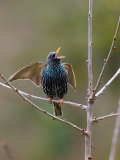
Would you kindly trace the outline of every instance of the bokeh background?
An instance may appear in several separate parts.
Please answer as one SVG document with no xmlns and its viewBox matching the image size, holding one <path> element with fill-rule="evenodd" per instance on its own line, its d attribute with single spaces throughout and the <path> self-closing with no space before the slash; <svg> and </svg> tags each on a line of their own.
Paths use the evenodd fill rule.
<svg viewBox="0 0 120 160">
<path fill-rule="evenodd" d="M 65 100 L 68 100 L 79 103 L 86 104 L 86 98 L 88 82 L 87 77 L 87 64 L 86 64 L 88 48 L 88 1 L 82 0 L 36 0 L 37 1 L 29 0 L 0 0 L 0 71 L 7 79 L 15 72 L 21 68 L 35 61 L 45 62 L 49 52 L 56 51 L 58 47 L 61 47 L 60 54 L 67 57 L 61 61 L 64 62 L 68 62 L 72 64 L 76 76 L 77 86 L 77 92 L 75 92 L 70 88 Z M 51 160 L 55 159 L 60 160 L 80 160 L 84 159 L 84 137 L 81 133 L 69 126 L 60 122 L 51 120 L 51 118 L 45 115 L 34 108 L 24 101 L 13 91 L 4 87 L 0 87 L 0 142 L 7 141 L 10 146 L 15 159 L 20 160 Z M 105 0 L 93 1 L 93 75 L 94 87 L 103 66 L 103 60 L 107 57 L 117 25 L 120 12 L 120 1 L 118 0 L 113 1 Z M 98 160 L 104 160 L 108 159 L 110 150 L 113 133 L 116 117 L 113 117 L 100 122 L 93 125 L 93 133 L 92 140 L 94 147 L 92 150 L 92 156 Z M 118 102 L 120 95 L 120 77 L 118 77 L 95 102 L 93 115 L 97 117 L 117 112 Z M 68 104 L 63 104 L 63 118 L 83 128 L 86 128 L 86 111 L 82 111 L 80 108 L 74 108 Z M 108 65 L 104 75 L 101 87 L 113 76 L 120 66 L 120 33 L 119 33 L 116 44 L 116 49 L 113 54 Z M 40 88 L 29 81 L 17 81 L 12 83 L 14 86 L 23 91 L 38 96 L 45 97 Z M 53 114 L 53 107 L 47 101 L 43 101 L 30 98 L 30 100 L 40 107 Z M 6 154 L 2 147 L 0 147 L 0 160 L 6 160 Z M 120 139 L 118 139 L 118 143 L 116 156 L 116 160 L 120 160 Z M 1 78 L 0 81 L 4 83 Z"/>
</svg>

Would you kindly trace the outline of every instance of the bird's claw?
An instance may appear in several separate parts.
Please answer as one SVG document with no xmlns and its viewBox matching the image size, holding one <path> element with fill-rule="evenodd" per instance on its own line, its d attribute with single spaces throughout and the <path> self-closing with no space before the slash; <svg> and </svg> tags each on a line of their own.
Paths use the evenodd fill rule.
<svg viewBox="0 0 120 160">
<path fill-rule="evenodd" d="M 52 103 L 52 99 L 50 98 L 48 98 L 49 105 L 50 104 Z"/>
<path fill-rule="evenodd" d="M 59 101 L 60 107 L 62 105 L 63 101 L 63 99 L 60 99 Z"/>
</svg>

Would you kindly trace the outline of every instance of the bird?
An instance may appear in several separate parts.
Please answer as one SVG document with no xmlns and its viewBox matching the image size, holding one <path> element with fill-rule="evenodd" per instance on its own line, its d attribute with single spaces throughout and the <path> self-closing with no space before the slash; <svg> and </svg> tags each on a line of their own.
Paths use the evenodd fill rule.
<svg viewBox="0 0 120 160">
<path fill-rule="evenodd" d="M 73 88 L 74 91 L 76 91 L 76 81 L 74 72 L 71 64 L 69 63 L 63 63 L 62 64 L 61 59 L 66 57 L 62 56 L 58 56 L 58 55 L 60 48 L 61 47 L 59 47 L 56 52 L 50 52 L 47 57 L 46 62 L 47 63 L 41 62 L 34 62 L 24 67 L 12 75 L 8 80 L 10 82 L 21 79 L 24 80 L 30 80 L 37 86 L 41 86 L 43 91 L 47 97 L 48 99 L 49 104 L 52 103 L 52 100 L 58 100 L 58 102 L 53 102 L 54 114 L 54 116 L 62 116 L 63 114 L 61 106 L 62 106 L 63 100 L 68 91 L 69 85 Z"/>
</svg>

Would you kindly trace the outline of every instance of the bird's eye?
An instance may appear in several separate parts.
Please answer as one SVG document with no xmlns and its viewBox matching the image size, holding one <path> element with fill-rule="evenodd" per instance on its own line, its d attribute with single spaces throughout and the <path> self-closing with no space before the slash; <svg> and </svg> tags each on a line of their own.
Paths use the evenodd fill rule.
<svg viewBox="0 0 120 160">
<path fill-rule="evenodd" d="M 55 58 L 55 54 L 53 54 L 52 58 Z"/>
</svg>

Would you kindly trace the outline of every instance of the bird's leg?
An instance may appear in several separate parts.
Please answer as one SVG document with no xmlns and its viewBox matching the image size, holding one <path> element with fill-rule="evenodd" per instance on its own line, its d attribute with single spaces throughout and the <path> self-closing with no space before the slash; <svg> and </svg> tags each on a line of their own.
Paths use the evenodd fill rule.
<svg viewBox="0 0 120 160">
<path fill-rule="evenodd" d="M 63 99 L 60 99 L 59 101 L 60 107 L 62 105 L 63 101 Z"/>
<path fill-rule="evenodd" d="M 50 104 L 52 103 L 52 99 L 50 98 L 48 98 L 49 105 Z"/>
</svg>

